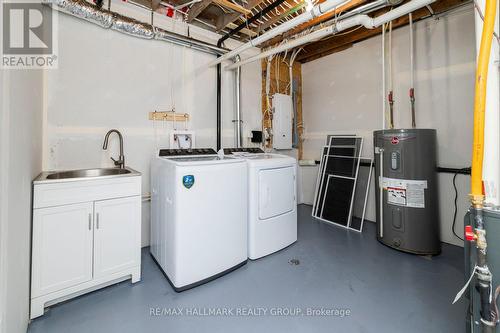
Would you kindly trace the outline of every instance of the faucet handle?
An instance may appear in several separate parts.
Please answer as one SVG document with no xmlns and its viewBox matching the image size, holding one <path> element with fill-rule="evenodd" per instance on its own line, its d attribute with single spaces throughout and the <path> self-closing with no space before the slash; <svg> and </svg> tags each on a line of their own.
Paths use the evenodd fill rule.
<svg viewBox="0 0 500 333">
<path fill-rule="evenodd" d="M 115 160 L 113 157 L 110 157 L 110 158 L 114 163 L 115 167 L 116 166 L 120 165 L 120 161 Z"/>
</svg>

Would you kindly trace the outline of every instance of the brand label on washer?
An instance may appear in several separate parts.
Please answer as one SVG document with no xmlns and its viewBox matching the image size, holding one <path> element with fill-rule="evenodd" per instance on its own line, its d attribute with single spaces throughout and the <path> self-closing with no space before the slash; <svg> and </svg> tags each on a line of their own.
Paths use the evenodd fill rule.
<svg viewBox="0 0 500 333">
<path fill-rule="evenodd" d="M 379 185 L 383 187 L 387 192 L 387 202 L 390 204 L 408 207 L 419 208 L 425 208 L 425 189 L 427 189 L 427 180 L 417 180 L 397 179 L 382 177 L 381 176 Z"/>
<path fill-rule="evenodd" d="M 194 175 L 184 175 L 182 181 L 185 188 L 190 189 L 194 184 L 195 180 Z"/>
</svg>

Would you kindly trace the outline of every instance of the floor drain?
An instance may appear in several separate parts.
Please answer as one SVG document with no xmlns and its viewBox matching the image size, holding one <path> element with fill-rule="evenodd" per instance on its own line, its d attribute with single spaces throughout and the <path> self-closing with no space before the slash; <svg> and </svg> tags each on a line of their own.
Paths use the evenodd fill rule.
<svg viewBox="0 0 500 333">
<path fill-rule="evenodd" d="M 292 265 L 299 265 L 300 263 L 301 262 L 297 259 L 291 259 L 290 261 L 289 259 L 289 263 Z"/>
</svg>

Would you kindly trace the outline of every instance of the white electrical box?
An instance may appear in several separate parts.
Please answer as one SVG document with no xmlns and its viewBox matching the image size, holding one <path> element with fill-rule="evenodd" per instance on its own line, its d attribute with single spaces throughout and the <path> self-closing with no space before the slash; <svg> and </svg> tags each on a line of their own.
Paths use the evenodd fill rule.
<svg viewBox="0 0 500 333">
<path fill-rule="evenodd" d="M 184 130 L 173 130 L 170 134 L 170 148 L 173 149 L 190 149 L 195 148 L 195 133 L 194 131 Z"/>
<path fill-rule="evenodd" d="M 274 94 L 272 98 L 273 112 L 273 118 L 272 122 L 273 132 L 273 149 L 292 149 L 292 133 L 293 111 L 293 104 L 292 97 L 288 95 L 280 94 Z"/>
</svg>

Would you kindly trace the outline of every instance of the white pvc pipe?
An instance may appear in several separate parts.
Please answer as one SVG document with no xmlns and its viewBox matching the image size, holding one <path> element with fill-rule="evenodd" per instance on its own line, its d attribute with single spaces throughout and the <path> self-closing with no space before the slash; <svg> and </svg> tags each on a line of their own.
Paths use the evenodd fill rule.
<svg viewBox="0 0 500 333">
<path fill-rule="evenodd" d="M 225 67 L 226 70 L 234 69 L 238 67 L 261 59 L 307 43 L 315 41 L 358 25 L 362 25 L 368 29 L 372 29 L 397 18 L 406 15 L 415 10 L 430 4 L 436 0 L 414 0 L 375 18 L 371 18 L 366 15 L 359 15 L 346 19 L 324 28 L 313 32 L 305 36 L 297 38 L 279 46 L 263 52 L 257 55 Z M 230 52 L 225 55 L 232 53 Z"/>
<path fill-rule="evenodd" d="M 302 45 L 306 43 L 318 40 L 326 36 L 333 34 L 334 30 L 333 26 L 329 26 L 329 27 L 318 30 L 312 33 L 301 38 L 295 39 L 287 43 L 277 47 L 261 53 L 253 57 L 248 58 L 242 61 L 241 65 L 244 65 L 272 55 L 276 54 L 295 47 Z M 224 68 L 230 70 L 235 68 L 239 66 L 230 65 Z"/>
<path fill-rule="evenodd" d="M 281 34 L 299 25 L 325 13 L 350 0 L 328 0 L 315 6 L 310 10 L 294 18 L 263 34 L 240 46 L 224 55 L 209 63 L 208 66 L 214 66 L 239 54 L 247 50 Z"/>
</svg>

